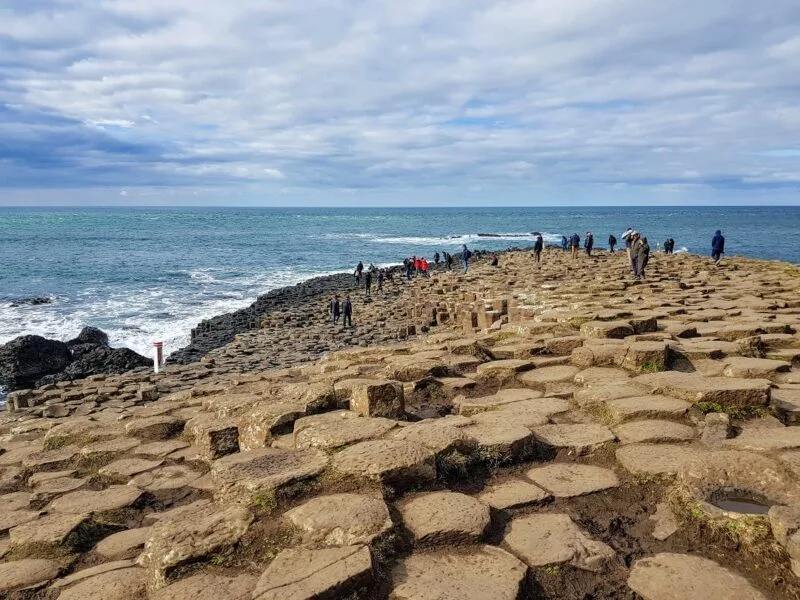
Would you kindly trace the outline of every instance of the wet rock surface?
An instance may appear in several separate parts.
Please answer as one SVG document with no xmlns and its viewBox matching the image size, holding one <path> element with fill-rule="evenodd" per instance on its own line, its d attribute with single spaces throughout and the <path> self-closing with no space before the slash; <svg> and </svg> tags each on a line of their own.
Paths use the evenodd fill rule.
<svg viewBox="0 0 800 600">
<path fill-rule="evenodd" d="M 800 374 L 794 357 L 800 354 L 800 273 L 785 265 L 731 258 L 714 268 L 705 257 L 653 255 L 648 280 L 632 281 L 624 254 L 572 260 L 550 249 L 539 266 L 524 251 L 503 254 L 499 269 L 476 262 L 469 274 L 434 272 L 432 277 L 392 283 L 368 302 L 359 300 L 356 327 L 345 329 L 327 323 L 328 288 L 281 297 L 197 333 L 195 346 L 157 375 L 142 369 L 117 375 L 101 374 L 14 391 L 0 420 L 0 587 L 12 600 L 52 600 L 57 597 L 164 599 L 202 598 L 493 599 L 731 598 L 795 600 L 800 596 L 800 426 Z M 67 346 L 72 356 L 104 341 L 101 333 L 88 330 Z M 762 514 L 750 515 L 723 508 L 735 501 L 761 503 Z"/>
</svg>

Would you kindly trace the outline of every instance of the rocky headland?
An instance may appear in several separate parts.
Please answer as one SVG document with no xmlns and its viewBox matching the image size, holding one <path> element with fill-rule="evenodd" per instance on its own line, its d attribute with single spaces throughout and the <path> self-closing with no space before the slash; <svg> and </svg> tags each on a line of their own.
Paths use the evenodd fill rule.
<svg viewBox="0 0 800 600">
<path fill-rule="evenodd" d="M 306 599 L 477 600 L 564 599 L 798 599 L 800 590 L 800 269 L 787 264 L 734 258 L 715 268 L 706 257 L 653 255 L 646 281 L 633 281 L 624 252 L 572 259 L 561 251 L 547 250 L 539 267 L 526 251 L 504 254 L 497 269 L 479 261 L 466 275 L 457 271 L 392 283 L 368 301 L 355 291 L 354 329 L 330 325 L 326 294 L 253 313 L 225 345 L 196 346 L 197 362 L 170 365 L 157 375 L 144 368 L 119 375 L 98 375 L 12 392 L 0 423 L 0 597 L 30 600 Z"/>
</svg>

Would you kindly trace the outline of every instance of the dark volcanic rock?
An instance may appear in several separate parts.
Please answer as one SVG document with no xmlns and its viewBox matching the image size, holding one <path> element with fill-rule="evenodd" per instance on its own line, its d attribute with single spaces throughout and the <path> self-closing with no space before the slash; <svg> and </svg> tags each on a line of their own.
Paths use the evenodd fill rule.
<svg viewBox="0 0 800 600">
<path fill-rule="evenodd" d="M 35 297 L 29 297 L 16 299 L 11 302 L 11 307 L 19 307 L 28 305 L 31 306 L 35 306 L 53 303 L 53 299 L 49 297 L 41 297 L 37 296 Z"/>
<path fill-rule="evenodd" d="M 171 354 L 166 363 L 185 364 L 197 361 L 210 351 L 230 343 L 237 334 L 259 328 L 263 318 L 275 310 L 307 305 L 311 306 L 318 304 L 326 305 L 330 293 L 354 290 L 355 284 L 353 274 L 344 273 L 314 278 L 295 285 L 273 290 L 261 296 L 250 306 L 235 312 L 222 315 L 201 322 L 191 331 L 191 344 Z"/>
<path fill-rule="evenodd" d="M 67 342 L 67 345 L 71 347 L 79 345 L 93 345 L 108 346 L 108 334 L 97 328 L 88 326 L 83 328 L 77 337 Z"/>
<path fill-rule="evenodd" d="M 73 359 L 68 346 L 62 342 L 47 339 L 40 336 L 29 335 L 16 338 L 0 347 L 0 385 L 12 390 L 28 388 L 32 387 L 36 381 L 45 376 L 63 370 Z"/>
<path fill-rule="evenodd" d="M 121 374 L 139 367 L 152 367 L 152 360 L 142 356 L 127 348 L 111 348 L 106 346 L 82 344 L 73 348 L 74 360 L 60 372 L 43 377 L 36 382 L 37 386 L 64 381 L 69 381 L 84 378 L 94 374 Z"/>
</svg>

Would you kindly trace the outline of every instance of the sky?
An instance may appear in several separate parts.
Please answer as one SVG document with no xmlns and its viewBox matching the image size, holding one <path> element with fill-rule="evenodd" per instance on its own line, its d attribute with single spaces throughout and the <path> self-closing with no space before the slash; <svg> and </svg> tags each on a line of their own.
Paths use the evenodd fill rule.
<svg viewBox="0 0 800 600">
<path fill-rule="evenodd" d="M 785 0 L 509 0 L 1 0 L 0 5 L 0 205 L 421 205 L 800 204 L 800 1 Z"/>
</svg>

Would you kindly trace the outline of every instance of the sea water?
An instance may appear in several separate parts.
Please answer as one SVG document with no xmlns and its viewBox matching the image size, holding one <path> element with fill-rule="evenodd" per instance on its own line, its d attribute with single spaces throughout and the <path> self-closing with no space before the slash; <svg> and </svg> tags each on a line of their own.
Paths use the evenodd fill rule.
<svg viewBox="0 0 800 600">
<path fill-rule="evenodd" d="M 562 235 L 594 233 L 596 247 L 605 247 L 609 233 L 619 236 L 630 225 L 648 237 L 653 252 L 669 236 L 676 240 L 676 250 L 708 254 L 714 230 L 721 229 L 726 237 L 726 254 L 800 262 L 800 207 L 684 208 L 528 208 L 363 208 L 0 208 L 0 344 L 25 333 L 65 340 L 75 336 L 83 326 L 92 325 L 108 332 L 112 346 L 127 346 L 149 357 L 152 341 L 164 341 L 167 354 L 189 343 L 189 330 L 202 319 L 248 306 L 261 293 L 318 275 L 353 270 L 358 261 L 380 265 L 397 263 L 411 254 L 431 259 L 435 251 L 457 253 L 464 243 L 472 249 L 497 250 L 534 244 L 533 231 L 542 231 L 546 242 L 558 244 Z M 50 303 L 37 305 L 18 302 L 33 297 L 47 297 Z"/>
</svg>

